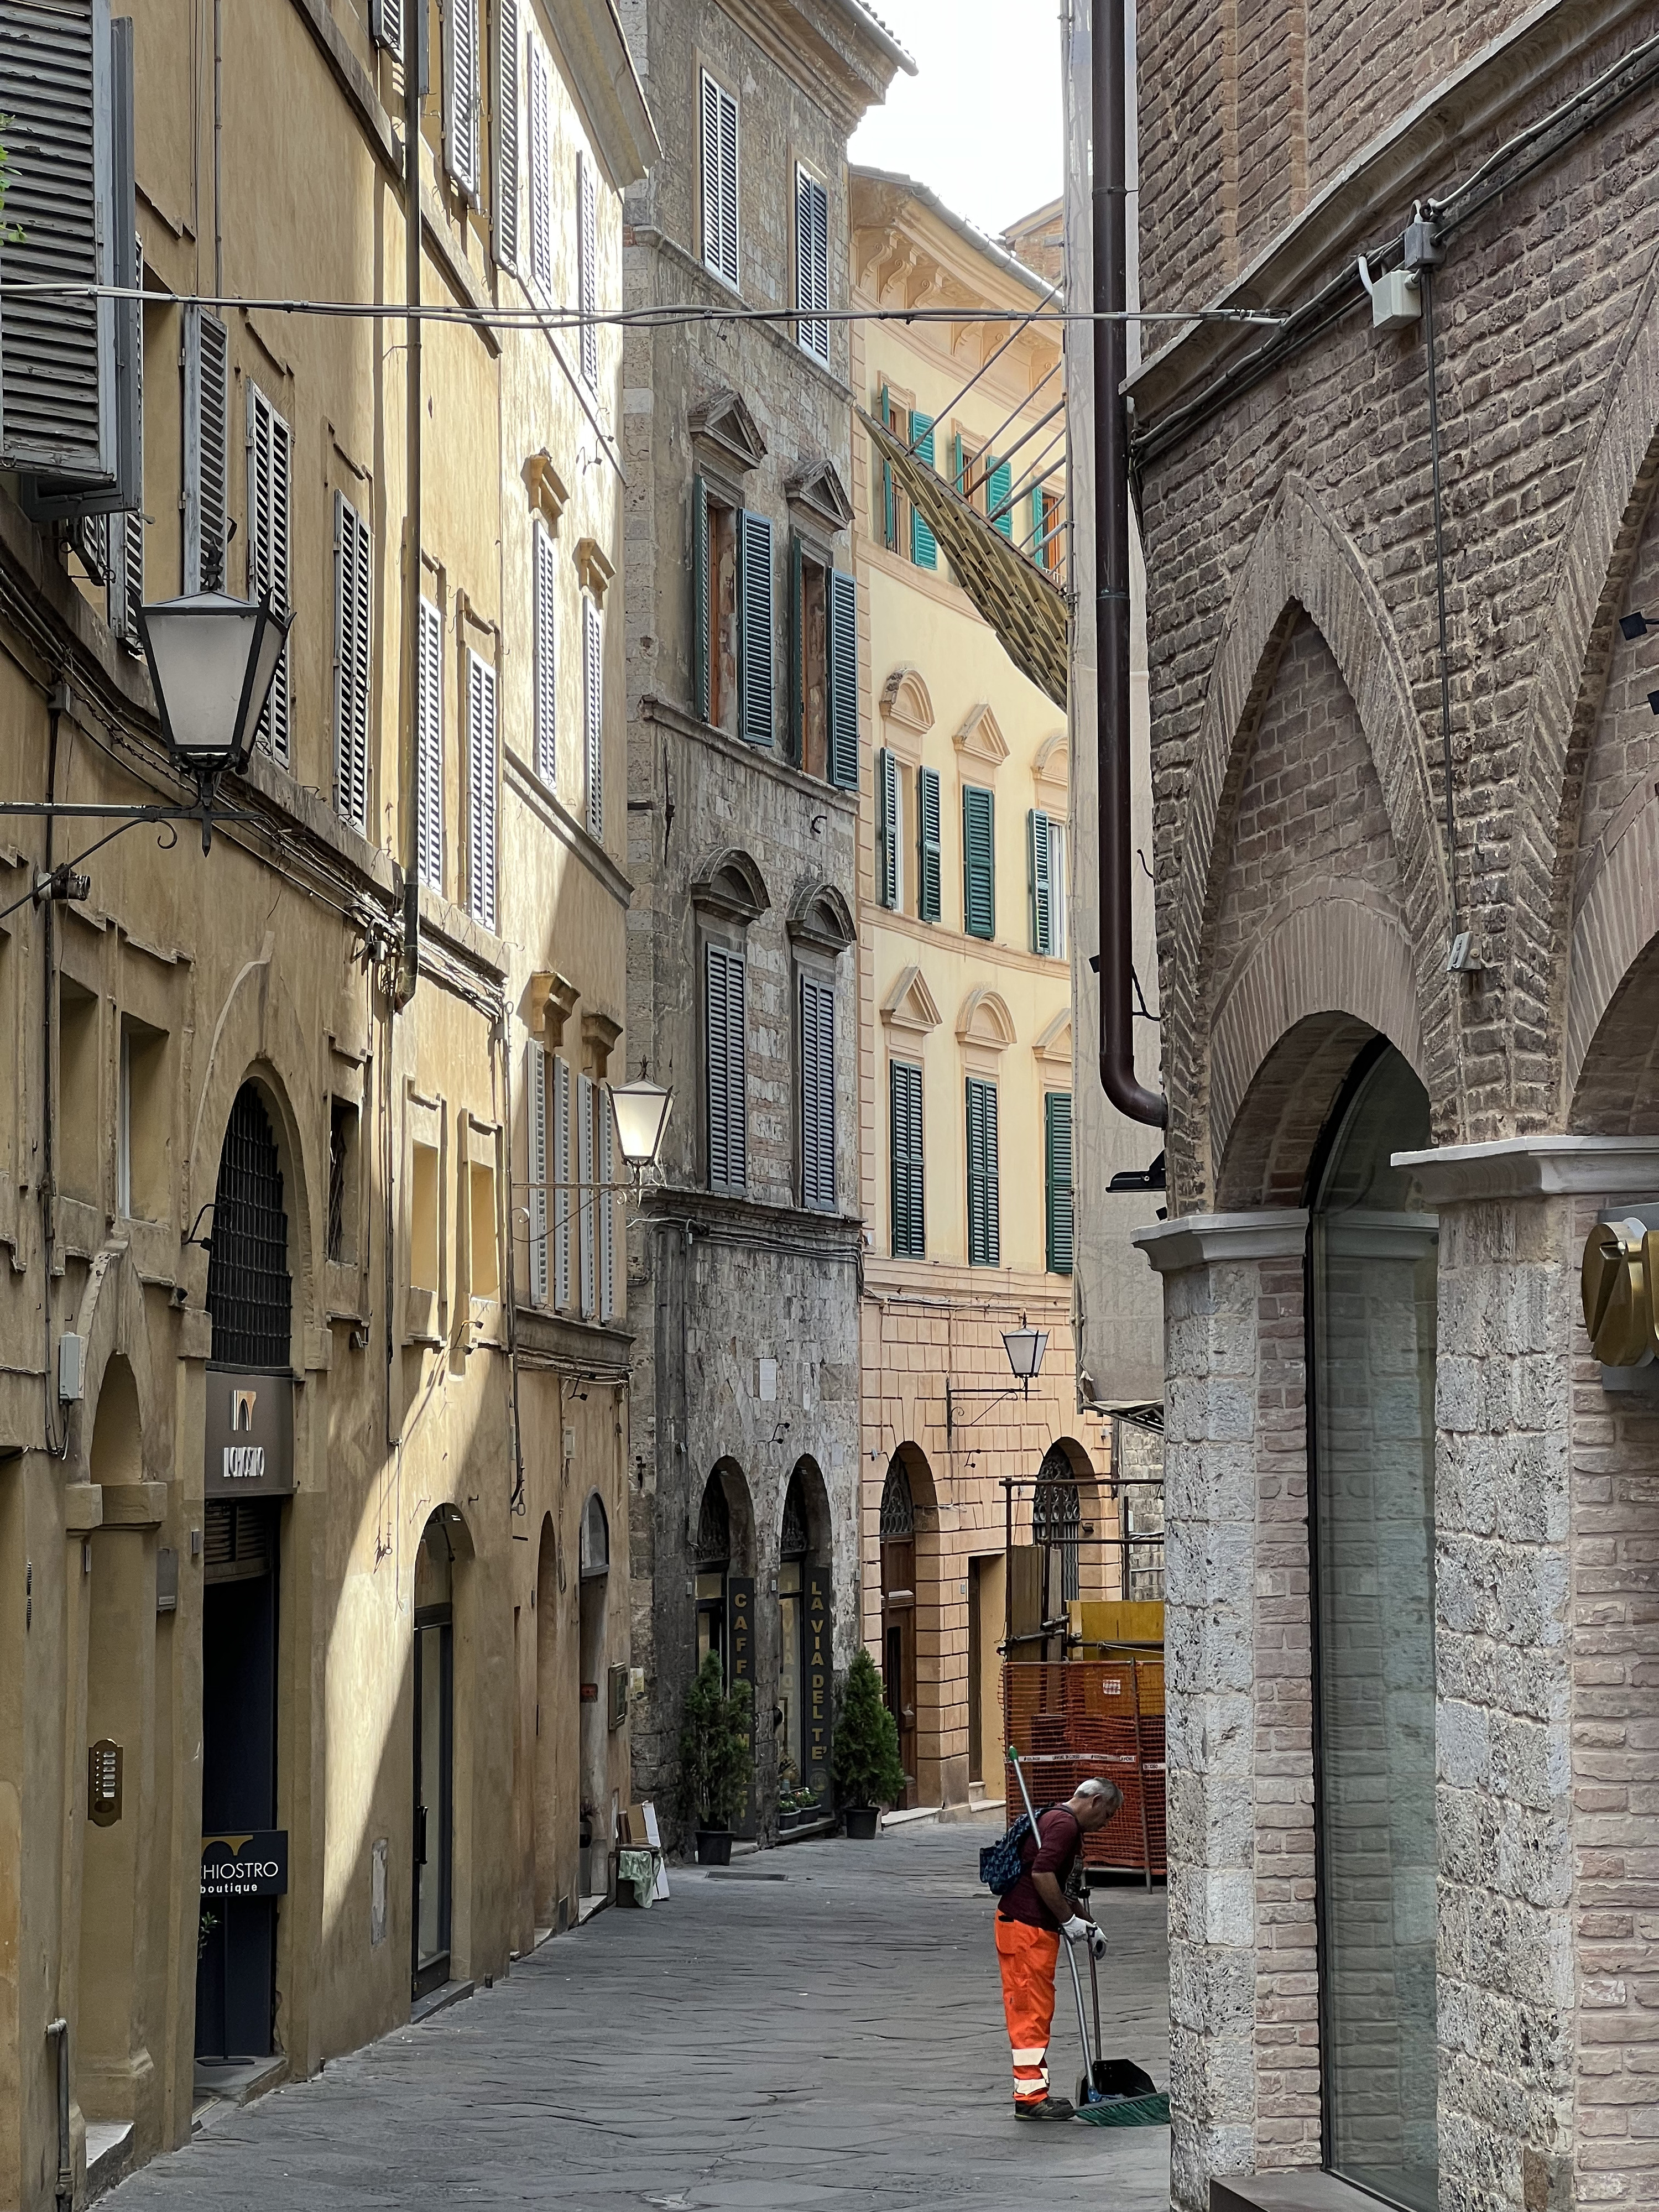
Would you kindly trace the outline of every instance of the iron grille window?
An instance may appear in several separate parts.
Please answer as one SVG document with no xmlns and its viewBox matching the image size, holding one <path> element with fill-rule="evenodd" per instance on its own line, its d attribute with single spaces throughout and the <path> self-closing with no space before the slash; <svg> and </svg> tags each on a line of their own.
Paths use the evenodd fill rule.
<svg viewBox="0 0 1659 2212">
<path fill-rule="evenodd" d="M 889 1469 L 881 1502 L 879 1532 L 882 1540 L 890 1540 L 908 1539 L 914 1534 L 914 1512 L 912 1493 L 903 1467 L 895 1462 Z"/>
<path fill-rule="evenodd" d="M 1061 1555 L 1061 1597 L 1066 1603 L 1080 1596 L 1080 1499 L 1075 1478 L 1064 1455 L 1052 1449 L 1043 1461 L 1033 1500 L 1033 1542 L 1059 1551 Z"/>
<path fill-rule="evenodd" d="M 337 1263 L 344 1259 L 346 1195 L 350 1108 L 336 1099 L 331 1103 L 327 1237 L 326 1251 L 329 1261 Z"/>
<path fill-rule="evenodd" d="M 706 1488 L 702 1505 L 696 1543 L 696 1564 L 700 1567 L 725 1567 L 731 1556 L 730 1517 L 720 1476 L 712 1476 Z"/>
<path fill-rule="evenodd" d="M 270 1123 L 254 1085 L 244 1084 L 234 1103 L 222 1146 L 213 1215 L 207 1300 L 212 1319 L 211 1359 L 216 1364 L 237 1369 L 287 1370 L 290 1364 L 290 1282 L 286 1261 L 286 1218 L 283 1205 L 283 1179 Z"/>
<path fill-rule="evenodd" d="M 792 1476 L 785 1498 L 780 1542 L 780 1557 L 785 1559 L 805 1558 L 809 1549 L 808 1535 L 800 1476 L 797 1472 Z"/>
</svg>

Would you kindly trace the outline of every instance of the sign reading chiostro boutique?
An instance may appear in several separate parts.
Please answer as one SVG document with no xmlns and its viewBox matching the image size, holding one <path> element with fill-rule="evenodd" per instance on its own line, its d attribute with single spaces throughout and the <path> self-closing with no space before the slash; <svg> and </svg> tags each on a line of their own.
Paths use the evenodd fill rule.
<svg viewBox="0 0 1659 2212">
<path fill-rule="evenodd" d="M 200 1894 L 204 1899 L 228 1899 L 285 1895 L 288 1891 L 288 1833 L 283 1830 L 204 1837 Z"/>
<path fill-rule="evenodd" d="M 289 1377 L 265 1373 L 240 1373 L 210 1366 L 206 1371 L 204 1494 L 212 1498 L 283 1496 L 293 1492 L 293 1383 Z"/>
</svg>

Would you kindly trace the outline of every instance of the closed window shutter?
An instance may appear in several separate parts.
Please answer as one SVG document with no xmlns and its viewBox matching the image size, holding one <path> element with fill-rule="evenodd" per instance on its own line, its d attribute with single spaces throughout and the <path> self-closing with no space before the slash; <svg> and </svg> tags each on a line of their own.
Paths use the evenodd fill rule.
<svg viewBox="0 0 1659 2212">
<path fill-rule="evenodd" d="M 534 665 L 534 756 L 538 775 L 550 789 L 556 788 L 556 572 L 553 538 L 538 517 L 532 521 Z"/>
<path fill-rule="evenodd" d="M 796 167 L 797 307 L 801 317 L 798 328 L 801 347 L 827 365 L 830 357 L 829 324 L 825 319 L 829 303 L 827 194 L 823 186 L 804 168 Z"/>
<path fill-rule="evenodd" d="M 110 629 L 131 653 L 142 653 L 138 617 L 144 601 L 144 510 L 142 503 L 108 518 L 109 580 L 108 614 Z M 142 487 L 143 431 L 142 337 L 135 356 L 138 373 L 138 473 Z"/>
<path fill-rule="evenodd" d="M 802 1181 L 802 1203 L 809 1209 L 832 1210 L 836 1201 L 834 988 L 804 975 L 800 981 Z"/>
<path fill-rule="evenodd" d="M 1031 951 L 1039 955 L 1048 956 L 1054 953 L 1050 830 L 1049 817 L 1041 809 L 1031 809 L 1028 814 L 1028 872 Z"/>
<path fill-rule="evenodd" d="M 226 325 L 209 311 L 193 305 L 184 310 L 184 592 L 225 590 L 228 513 L 229 420 L 228 334 Z"/>
<path fill-rule="evenodd" d="M 572 1241 L 573 1194 L 571 1189 L 572 1085 L 570 1063 L 562 1056 L 553 1060 L 552 1133 L 553 1298 L 556 1308 L 568 1310 L 572 1302 Z"/>
<path fill-rule="evenodd" d="M 1051 906 L 1050 950 L 1054 957 L 1064 958 L 1067 952 L 1067 885 L 1066 882 L 1066 824 L 1050 817 L 1048 823 L 1049 884 Z"/>
<path fill-rule="evenodd" d="M 616 1256 L 616 1196 L 610 1189 L 601 1188 L 596 1197 L 598 1231 L 599 1310 L 600 1319 L 611 1319 L 617 1311 Z M 599 1183 L 604 1187 L 615 1180 L 615 1127 L 608 1085 L 598 1088 Z"/>
<path fill-rule="evenodd" d="M 443 775 L 442 771 L 443 632 L 440 611 L 434 604 L 422 597 L 419 611 L 417 707 L 417 859 L 420 880 L 440 896 L 443 891 Z"/>
<path fill-rule="evenodd" d="M 775 732 L 773 529 L 769 519 L 745 509 L 738 518 L 738 680 L 740 734 L 750 744 L 770 748 Z"/>
<path fill-rule="evenodd" d="M 999 1174 L 996 1090 L 994 1084 L 970 1077 L 967 1080 L 968 1189 L 969 1200 L 969 1258 L 970 1266 L 1000 1266 Z"/>
<path fill-rule="evenodd" d="M 889 748 L 881 748 L 877 753 L 877 884 L 878 902 L 887 908 L 896 908 L 900 903 L 901 890 L 899 862 L 901 822 L 899 768 L 896 757 Z"/>
<path fill-rule="evenodd" d="M 692 674 L 694 709 L 698 718 L 707 723 L 710 714 L 711 692 L 709 654 L 710 610 L 710 556 L 708 503 L 706 481 L 699 475 L 693 477 L 691 491 Z"/>
<path fill-rule="evenodd" d="M 952 437 L 952 476 L 955 488 L 959 495 L 965 495 L 967 482 L 967 460 L 964 440 L 959 432 Z"/>
<path fill-rule="evenodd" d="M 495 0 L 493 10 L 494 40 L 493 151 L 492 213 L 495 254 L 499 265 L 515 270 L 518 256 L 519 149 L 519 0 Z"/>
<path fill-rule="evenodd" d="M 896 1061 L 890 1064 L 890 1099 L 891 1162 L 892 1249 L 895 1256 L 919 1258 L 925 1256 L 925 1197 L 922 1128 L 922 1069 L 914 1065 Z"/>
<path fill-rule="evenodd" d="M 471 915 L 484 928 L 494 931 L 496 925 L 496 841 L 497 767 L 496 679 L 495 669 L 470 650 L 468 653 L 469 890 Z"/>
<path fill-rule="evenodd" d="M 248 519 L 247 585 L 251 599 L 268 593 L 274 609 L 282 613 L 289 609 L 290 516 L 292 438 L 289 428 L 258 387 L 248 383 Z M 284 643 L 276 673 L 258 727 L 258 739 L 283 767 L 289 763 L 291 713 L 289 640 Z"/>
<path fill-rule="evenodd" d="M 468 196 L 476 199 L 478 185 L 477 0 L 443 0 L 445 35 L 444 62 L 444 132 L 447 165 L 453 179 Z"/>
<path fill-rule="evenodd" d="M 1069 1275 L 1073 1268 L 1073 1232 L 1072 1095 L 1053 1091 L 1045 1095 L 1045 1212 L 1047 1270 Z"/>
<path fill-rule="evenodd" d="M 602 629 L 599 611 L 591 598 L 583 597 L 583 664 L 584 722 L 586 788 L 586 826 L 591 836 L 602 842 L 605 835 Z"/>
<path fill-rule="evenodd" d="M 987 939 L 995 937 L 994 793 L 979 787 L 965 787 L 963 793 L 964 899 L 964 926 L 966 933 Z"/>
<path fill-rule="evenodd" d="M 938 568 L 938 545 L 933 532 L 918 509 L 912 508 L 912 558 L 915 564 L 932 569 Z M 919 414 L 912 414 L 912 441 L 916 458 L 932 470 L 936 461 L 933 419 Z"/>
<path fill-rule="evenodd" d="M 597 196 L 592 166 L 586 154 L 578 153 L 578 284 L 580 321 L 580 353 L 582 378 L 591 389 L 597 391 L 599 378 L 598 283 Z"/>
<path fill-rule="evenodd" d="M 917 772 L 918 865 L 917 917 L 932 922 L 940 919 L 942 895 L 940 779 L 937 771 L 921 766 Z"/>
<path fill-rule="evenodd" d="M 592 1078 L 584 1073 L 576 1079 L 577 1179 L 579 1207 L 579 1308 L 583 1317 L 592 1317 L 595 1310 L 596 1206 L 598 1201 L 594 1188 L 593 1106 L 595 1085 Z"/>
<path fill-rule="evenodd" d="M 883 544 L 890 550 L 896 550 L 896 494 L 890 463 L 883 458 L 880 465 L 883 512 Z M 890 432 L 893 428 L 893 410 L 887 387 L 884 385 L 879 394 L 878 412 L 881 424 Z"/>
<path fill-rule="evenodd" d="M 1007 461 L 993 462 L 986 478 L 986 514 L 994 526 L 1011 540 L 1014 535 L 1012 464 Z"/>
<path fill-rule="evenodd" d="M 337 490 L 335 498 L 335 804 L 341 819 L 362 832 L 367 826 L 372 635 L 370 538 L 368 526 Z"/>
<path fill-rule="evenodd" d="M 710 1188 L 742 1191 L 746 1181 L 745 976 L 743 957 L 711 945 L 706 948 L 705 1033 L 709 1177 Z"/>
<path fill-rule="evenodd" d="M 702 73 L 702 163 L 703 261 L 734 288 L 738 283 L 738 110 L 735 100 L 706 72 Z"/>
<path fill-rule="evenodd" d="M 401 56 L 403 43 L 403 0 L 371 0 L 370 20 L 371 36 L 374 42 Z"/>
<path fill-rule="evenodd" d="M 806 683 L 805 657 L 803 546 L 799 534 L 791 531 L 788 545 L 787 665 L 788 672 L 788 722 L 787 736 L 787 757 L 793 765 L 801 766 L 804 756 L 805 693 Z"/>
<path fill-rule="evenodd" d="M 550 112 L 548 59 L 538 39 L 532 37 L 529 46 L 529 104 L 531 225 L 531 276 L 544 299 L 550 301 L 553 294 L 553 227 Z"/>
<path fill-rule="evenodd" d="M 526 1087 L 528 1107 L 527 1136 L 529 1195 L 529 1287 L 532 1304 L 544 1308 L 549 1300 L 550 1273 L 548 1223 L 549 1142 L 549 1059 L 544 1047 L 532 1039 L 526 1046 Z"/>
<path fill-rule="evenodd" d="M 829 760 L 830 781 L 841 788 L 857 790 L 860 778 L 856 583 L 851 574 L 831 570 L 828 585 L 828 648 Z"/>
</svg>

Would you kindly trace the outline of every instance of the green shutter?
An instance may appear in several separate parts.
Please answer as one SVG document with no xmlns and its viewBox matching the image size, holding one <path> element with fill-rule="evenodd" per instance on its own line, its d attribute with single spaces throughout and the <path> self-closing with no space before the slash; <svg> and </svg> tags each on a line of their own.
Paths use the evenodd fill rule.
<svg viewBox="0 0 1659 2212">
<path fill-rule="evenodd" d="M 894 1256 L 915 1258 L 925 1257 L 925 1191 L 922 1127 L 922 1069 L 917 1066 L 895 1061 L 890 1064 L 890 1103 L 891 1175 L 891 1247 Z"/>
<path fill-rule="evenodd" d="M 917 915 L 923 921 L 936 921 L 940 919 L 942 887 L 940 783 L 938 772 L 922 766 L 917 772 L 918 854 Z"/>
<path fill-rule="evenodd" d="M 710 559 L 708 503 L 706 481 L 699 475 L 692 479 L 691 536 L 693 708 L 699 720 L 708 721 L 711 702 L 709 654 L 710 613 Z"/>
<path fill-rule="evenodd" d="M 1049 957 L 1054 954 L 1052 850 L 1049 818 L 1044 811 L 1034 808 L 1028 812 L 1028 869 L 1031 950 L 1037 954 Z"/>
<path fill-rule="evenodd" d="M 1031 494 L 1032 516 L 1030 543 L 1033 559 L 1042 566 L 1044 559 L 1042 538 L 1044 510 L 1043 489 L 1040 483 L 1034 487 Z"/>
<path fill-rule="evenodd" d="M 988 789 L 969 786 L 963 791 L 964 929 L 966 933 L 988 940 L 995 936 L 994 794 Z"/>
<path fill-rule="evenodd" d="M 878 902 L 884 908 L 895 908 L 898 902 L 899 785 L 897 757 L 890 750 L 884 747 L 878 751 L 876 780 L 877 814 L 876 888 Z"/>
<path fill-rule="evenodd" d="M 938 566 L 938 552 L 935 537 L 918 510 L 912 508 L 911 556 L 915 564 L 935 570 Z M 917 459 L 932 470 L 935 459 L 933 419 L 919 414 L 912 414 L 912 446 Z"/>
<path fill-rule="evenodd" d="M 884 459 L 880 465 L 884 514 L 883 544 L 890 550 L 895 547 L 896 536 L 895 485 L 890 465 Z M 881 389 L 879 401 L 879 418 L 884 428 L 890 431 L 892 427 L 891 410 L 887 387 L 884 385 Z"/>
<path fill-rule="evenodd" d="M 971 1266 L 1000 1267 L 1000 1213 L 997 1094 L 994 1083 L 970 1077 L 966 1082 L 969 1224 L 969 1261 Z"/>
<path fill-rule="evenodd" d="M 771 748 L 775 732 L 773 525 L 769 518 L 745 509 L 738 516 L 738 676 L 739 734 L 757 747 Z"/>
<path fill-rule="evenodd" d="M 1012 539 L 1014 534 L 1012 507 L 1012 473 L 1011 462 L 992 461 L 986 477 L 986 514 L 1004 535 Z"/>
<path fill-rule="evenodd" d="M 1048 1272 L 1070 1275 L 1073 1269 L 1073 1101 L 1070 1092 L 1049 1092 L 1044 1098 L 1046 1259 Z"/>
<path fill-rule="evenodd" d="M 960 433 L 956 433 L 952 440 L 952 473 L 955 489 L 960 495 L 964 494 L 967 482 L 966 462 L 966 451 L 963 438 Z"/>
<path fill-rule="evenodd" d="M 793 765 L 800 766 L 804 758 L 805 665 L 803 555 L 800 537 L 792 531 L 789 544 L 788 654 L 788 724 L 787 736 L 787 757 Z"/>
<path fill-rule="evenodd" d="M 842 788 L 856 790 L 860 782 L 856 583 L 851 574 L 831 570 L 828 581 L 828 702 L 829 713 L 828 763 L 830 781 Z"/>
</svg>

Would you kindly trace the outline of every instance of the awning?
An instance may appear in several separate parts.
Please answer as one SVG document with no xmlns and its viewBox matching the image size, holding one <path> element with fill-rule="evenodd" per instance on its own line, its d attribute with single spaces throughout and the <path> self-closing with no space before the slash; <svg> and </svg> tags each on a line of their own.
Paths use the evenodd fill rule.
<svg viewBox="0 0 1659 2212">
<path fill-rule="evenodd" d="M 930 466 L 913 454 L 876 419 L 860 408 L 860 417 L 906 497 L 919 512 L 949 559 L 952 574 L 995 632 L 1014 665 L 1063 712 L 1066 707 L 1069 618 L 1068 601 L 1055 583 Z"/>
</svg>

